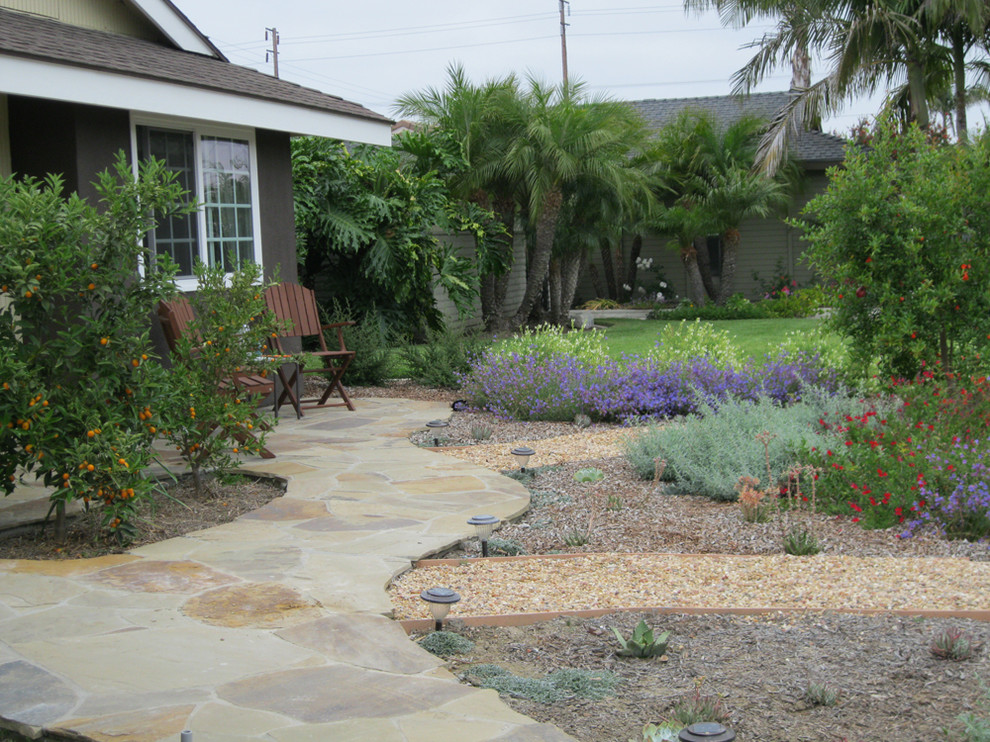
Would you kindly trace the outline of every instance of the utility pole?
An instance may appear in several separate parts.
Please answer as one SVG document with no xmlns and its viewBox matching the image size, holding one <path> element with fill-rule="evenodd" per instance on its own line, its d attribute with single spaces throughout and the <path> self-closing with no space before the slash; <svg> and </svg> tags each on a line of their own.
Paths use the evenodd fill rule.
<svg viewBox="0 0 990 742">
<path fill-rule="evenodd" d="M 565 5 L 567 5 L 569 15 L 569 4 L 568 0 L 559 0 L 559 6 L 561 34 L 562 67 L 563 81 L 565 88 L 568 83 L 567 53 L 566 44 L 566 26 L 568 25 L 565 20 Z"/>
<path fill-rule="evenodd" d="M 274 71 L 274 76 L 279 79 L 278 60 L 278 51 L 279 35 L 277 29 L 273 27 L 265 29 L 265 40 L 269 41 L 269 34 L 271 35 L 272 47 L 270 50 L 266 50 L 266 64 L 269 60 L 269 53 L 273 59 Z"/>
</svg>

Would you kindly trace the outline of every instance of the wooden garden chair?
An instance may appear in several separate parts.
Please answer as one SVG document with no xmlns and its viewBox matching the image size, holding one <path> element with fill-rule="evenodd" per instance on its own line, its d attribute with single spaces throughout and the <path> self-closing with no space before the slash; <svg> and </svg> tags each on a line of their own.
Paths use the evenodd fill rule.
<svg viewBox="0 0 990 742">
<path fill-rule="evenodd" d="M 190 325 L 195 316 L 191 305 L 186 297 L 181 296 L 171 301 L 163 301 L 159 303 L 158 316 L 169 348 L 172 353 L 176 352 L 178 340 L 191 332 Z M 273 377 L 245 372 L 235 372 L 231 377 L 219 380 L 218 391 L 222 393 L 228 393 L 232 391 L 244 392 L 252 396 L 266 396 L 275 392 L 275 381 Z M 256 440 L 248 433 L 243 431 L 238 439 L 242 443 L 253 442 Z M 262 446 L 259 453 L 262 458 L 274 458 L 275 454 Z"/>
<path fill-rule="evenodd" d="M 291 375 L 287 375 L 280 369 L 283 386 L 279 399 L 279 404 L 288 399 L 296 408 L 301 417 L 301 410 L 334 406 L 346 406 L 350 411 L 355 409 L 341 382 L 342 377 L 355 357 L 355 352 L 347 349 L 343 338 L 343 328 L 356 323 L 344 322 L 328 324 L 321 323 L 314 291 L 297 284 L 283 283 L 269 287 L 264 293 L 268 308 L 286 327 L 281 334 L 273 339 L 272 345 L 278 354 L 288 355 L 282 341 L 286 338 L 317 338 L 319 349 L 311 353 L 321 360 L 321 368 L 306 369 L 300 364 L 293 364 Z M 296 396 L 296 386 L 306 373 L 325 373 L 329 382 L 321 397 L 306 399 Z M 326 330 L 336 330 L 339 347 L 332 350 L 328 348 L 325 336 Z M 336 390 L 343 402 L 327 402 Z"/>
</svg>

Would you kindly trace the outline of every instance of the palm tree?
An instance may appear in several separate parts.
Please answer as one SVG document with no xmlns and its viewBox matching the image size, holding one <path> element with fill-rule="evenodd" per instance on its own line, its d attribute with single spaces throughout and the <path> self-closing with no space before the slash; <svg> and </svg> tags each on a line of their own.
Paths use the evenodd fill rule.
<svg viewBox="0 0 990 742">
<path fill-rule="evenodd" d="M 444 89 L 428 88 L 424 92 L 406 94 L 397 101 L 396 109 L 400 114 L 417 117 L 432 130 L 451 137 L 458 143 L 466 166 L 449 172 L 448 184 L 454 197 L 492 211 L 503 229 L 484 246 L 478 245 L 478 259 L 482 316 L 488 331 L 500 331 L 504 325 L 503 310 L 513 253 L 517 184 L 511 181 L 500 166 L 506 148 L 520 126 L 518 84 L 513 76 L 489 80 L 480 86 L 470 83 L 462 66 L 448 66 L 448 79 Z"/>
<path fill-rule="evenodd" d="M 529 214 L 535 236 L 527 267 L 527 280 L 522 300 L 510 323 L 511 328 L 518 328 L 526 322 L 542 290 L 553 252 L 554 240 L 567 188 L 583 178 L 601 188 L 622 192 L 630 186 L 626 156 L 629 151 L 629 132 L 636 115 L 628 106 L 602 97 L 585 98 L 581 83 L 549 86 L 530 76 L 526 97 L 525 124 L 521 133 L 508 147 L 503 165 L 507 177 L 522 184 L 523 205 Z M 560 285 L 568 287 L 572 297 L 580 264 L 580 253 L 560 265 Z M 561 303 L 566 299 L 562 290 Z"/>
<path fill-rule="evenodd" d="M 755 17 L 780 16 L 777 28 L 751 44 L 758 52 L 733 77 L 736 92 L 747 93 L 798 49 L 806 46 L 829 60 L 829 69 L 823 78 L 796 91 L 789 105 L 776 116 L 763 139 L 758 157 L 763 167 L 774 173 L 780 165 L 789 139 L 799 127 L 837 110 L 844 100 L 883 89 L 890 89 L 889 101 L 903 100 L 910 110 L 910 118 L 923 128 L 929 127 L 929 101 L 955 81 L 958 111 L 965 97 L 965 85 L 958 82 L 961 69 L 964 82 L 965 50 L 973 46 L 972 40 L 985 37 L 987 10 L 983 0 L 804 0 L 800 3 L 777 0 L 686 0 L 686 8 L 717 8 L 727 22 L 745 23 Z M 956 51 L 938 43 L 940 33 L 956 36 Z M 965 113 L 959 121 L 965 125 Z"/>
</svg>

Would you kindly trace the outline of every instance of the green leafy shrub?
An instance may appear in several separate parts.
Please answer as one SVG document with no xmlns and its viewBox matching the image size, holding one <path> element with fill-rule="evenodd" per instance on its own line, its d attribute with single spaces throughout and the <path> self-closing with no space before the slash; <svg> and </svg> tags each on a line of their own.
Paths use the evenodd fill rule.
<svg viewBox="0 0 990 742">
<path fill-rule="evenodd" d="M 181 188 L 161 162 L 141 164 L 136 178 L 122 152 L 111 169 L 98 175 L 99 209 L 75 195 L 63 196 L 63 180 L 54 174 L 45 180 L 0 178 L 0 476 L 4 493 L 10 494 L 20 479 L 34 474 L 50 489 L 50 498 L 57 515 L 57 534 L 61 538 L 65 505 L 75 499 L 100 509 L 100 522 L 122 542 L 134 536 L 130 521 L 137 503 L 157 485 L 142 473 L 153 460 L 151 442 L 160 426 L 159 399 L 172 381 L 151 350 L 148 321 L 160 300 L 172 297 L 174 266 L 142 245 L 143 236 L 169 215 L 185 211 Z M 157 267 L 138 272 L 139 264 Z"/>
<path fill-rule="evenodd" d="M 770 465 L 773 471 L 780 472 L 788 468 L 803 444 L 820 445 L 817 421 L 840 404 L 826 394 L 806 390 L 803 400 L 783 408 L 765 396 L 754 402 L 733 399 L 720 403 L 717 409 L 703 402 L 697 416 L 660 426 L 651 426 L 624 441 L 624 453 L 642 479 L 652 479 L 655 475 L 656 458 L 667 460 L 667 469 L 675 472 L 678 490 L 707 496 L 716 500 L 733 500 L 737 498 L 736 486 L 741 476 L 755 476 L 766 471 L 766 451 L 756 436 L 766 429 L 776 434 L 769 444 Z"/>
<path fill-rule="evenodd" d="M 666 324 L 659 333 L 656 346 L 648 353 L 648 358 L 662 367 L 666 367 L 675 362 L 689 362 L 700 357 L 705 357 L 717 367 L 742 365 L 743 357 L 727 331 L 716 329 L 710 324 L 699 319 L 692 322 L 685 321 Z"/>
<path fill-rule="evenodd" d="M 798 289 L 786 295 L 781 295 L 776 298 L 763 301 L 758 305 L 765 311 L 765 316 L 779 318 L 797 318 L 813 316 L 832 304 L 834 293 L 820 286 L 813 286 L 808 288 Z"/>
<path fill-rule="evenodd" d="M 420 646 L 435 655 L 443 657 L 467 654 L 474 649 L 474 642 L 469 639 L 451 631 L 435 631 L 428 634 L 419 641 Z"/>
<path fill-rule="evenodd" d="M 470 370 L 470 364 L 484 349 L 489 343 L 478 334 L 464 334 L 446 330 L 442 331 L 430 331 L 426 344 L 405 346 L 402 356 L 413 380 L 427 386 L 452 389 L 460 389 L 462 377 Z"/>
<path fill-rule="evenodd" d="M 903 133 L 893 120 L 879 125 L 870 148 L 849 148 L 843 167 L 831 170 L 828 189 L 811 200 L 804 209 L 807 220 L 794 222 L 811 246 L 806 254 L 813 267 L 837 288 L 830 326 L 849 338 L 855 366 L 864 377 L 876 361 L 883 376 L 913 378 L 925 368 L 965 371 L 990 349 L 985 324 L 973 320 L 990 314 L 990 213 L 984 205 L 990 187 L 990 137 L 985 132 L 967 147 L 944 146 L 928 143 L 923 132 L 914 127 Z"/>
<path fill-rule="evenodd" d="M 704 306 L 699 306 L 692 304 L 681 305 L 673 309 L 668 310 L 660 308 L 655 309 L 648 315 L 648 319 L 665 320 L 697 321 L 757 319 L 763 319 L 771 316 L 765 307 L 763 303 L 751 303 L 740 295 L 733 295 L 740 297 L 730 304 L 722 305 L 711 303 Z"/>
<path fill-rule="evenodd" d="M 572 328 L 568 330 L 554 325 L 543 325 L 533 328 L 526 328 L 511 337 L 499 340 L 489 351 L 493 361 L 520 356 L 531 357 L 537 362 L 564 357 L 572 357 L 578 360 L 582 365 L 591 366 L 600 364 L 608 358 L 604 335 L 598 332 L 583 332 Z"/>
<path fill-rule="evenodd" d="M 643 658 L 655 657 L 664 655 L 667 650 L 670 632 L 666 631 L 655 637 L 653 630 L 646 623 L 642 618 L 628 639 L 624 638 L 617 628 L 612 626 L 612 630 L 620 644 L 620 650 L 616 653 L 621 656 Z"/>
<path fill-rule="evenodd" d="M 681 725 L 664 723 L 659 725 L 651 724 L 645 725 L 642 731 L 642 738 L 641 742 L 678 742 L 678 737 L 679 733 L 683 727 Z M 638 742 L 635 740 L 630 740 L 630 742 Z"/>
<path fill-rule="evenodd" d="M 281 359 L 265 355 L 266 341 L 280 330 L 280 322 L 266 307 L 261 267 L 253 263 L 245 263 L 229 274 L 219 265 L 209 267 L 198 261 L 194 268 L 198 283 L 197 292 L 190 298 L 195 315 L 171 356 L 173 371 L 165 399 L 169 401 L 163 417 L 163 435 L 179 452 L 190 468 L 197 490 L 202 487 L 205 469 L 221 475 L 239 467 L 238 456 L 243 453 L 258 453 L 264 445 L 265 434 L 278 422 L 273 415 L 259 413 L 256 409 L 257 399 L 232 381 L 239 372 L 274 377 L 278 364 L 295 359 Z"/>
</svg>

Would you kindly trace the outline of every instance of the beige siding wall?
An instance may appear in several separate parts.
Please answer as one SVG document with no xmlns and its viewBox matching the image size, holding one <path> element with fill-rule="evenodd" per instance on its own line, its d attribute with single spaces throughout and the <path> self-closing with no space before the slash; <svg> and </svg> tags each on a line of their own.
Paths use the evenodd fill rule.
<svg viewBox="0 0 990 742">
<path fill-rule="evenodd" d="M 526 260 L 524 240 L 518 231 L 514 247 L 514 261 L 503 310 L 507 313 L 515 311 L 522 299 L 525 288 L 525 266 Z M 434 293 L 435 299 L 443 315 L 448 328 L 458 331 L 481 328 L 483 324 L 480 308 L 480 301 L 475 300 L 473 311 L 466 317 L 459 317 L 456 308 L 443 289 L 437 288 Z M 440 240 L 454 244 L 460 256 L 467 258 L 474 262 L 475 249 L 473 235 L 463 233 L 459 234 L 440 236 Z"/>
<path fill-rule="evenodd" d="M 806 285 L 814 279 L 813 273 L 802 257 L 804 246 L 799 230 L 789 227 L 781 218 L 746 221 L 740 228 L 741 238 L 735 283 L 736 290 L 751 299 L 761 298 L 760 285 L 772 279 L 779 265 L 801 285 Z M 654 259 L 653 267 L 660 270 L 674 293 L 682 297 L 687 295 L 686 273 L 676 248 L 669 247 L 670 237 L 650 235 L 644 238 L 641 257 Z M 828 180 L 823 172 L 809 174 L 805 182 L 802 194 L 796 197 L 790 212 L 795 217 L 811 197 L 825 189 Z M 576 298 L 577 305 L 596 296 L 590 274 L 587 270 L 580 283 Z M 589 257 L 604 282 L 604 276 L 600 254 L 597 250 Z M 630 239 L 626 238 L 623 245 L 623 263 L 628 262 Z M 653 275 L 639 273 L 637 283 L 652 281 Z M 753 273 L 758 274 L 759 280 L 754 280 Z"/>
<path fill-rule="evenodd" d="M 161 40 L 160 32 L 142 15 L 120 0 L 0 0 L 0 7 L 48 17 L 67 24 L 151 40 Z"/>
</svg>

